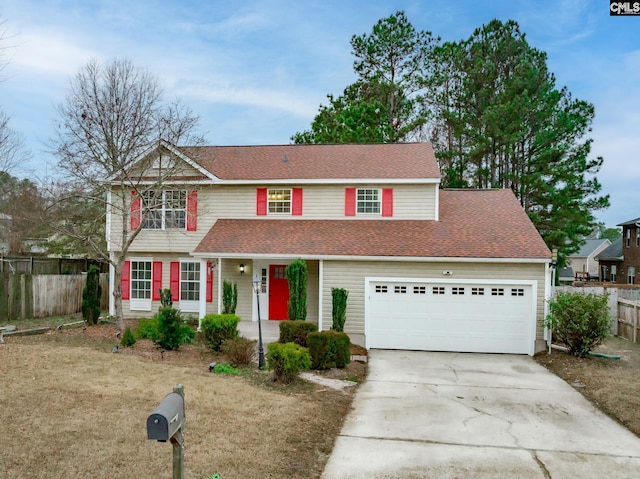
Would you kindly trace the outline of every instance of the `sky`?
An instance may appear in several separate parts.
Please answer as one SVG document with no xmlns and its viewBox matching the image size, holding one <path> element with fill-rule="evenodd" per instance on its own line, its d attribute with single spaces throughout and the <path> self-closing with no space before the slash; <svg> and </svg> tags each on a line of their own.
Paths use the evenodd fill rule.
<svg viewBox="0 0 640 479">
<path fill-rule="evenodd" d="M 91 59 L 104 63 L 123 58 L 157 77 L 167 101 L 179 99 L 201 118 L 200 128 L 209 145 L 287 144 L 294 133 L 308 129 L 321 104 L 327 104 L 327 94 L 339 95 L 355 78 L 350 42 L 352 35 L 369 34 L 377 21 L 402 9 L 416 30 L 427 30 L 449 42 L 468 38 L 474 30 L 494 19 L 517 21 L 531 46 L 547 52 L 549 69 L 556 76 L 557 88 L 566 87 L 573 97 L 590 102 L 596 107 L 592 133 L 592 157 L 602 156 L 605 164 L 596 176 L 602 185 L 602 193 L 610 195 L 611 207 L 595 214 L 608 227 L 639 217 L 640 153 L 640 16 L 610 16 L 607 0 L 421 0 L 237 0 L 128 0 L 0 0 L 0 19 L 3 23 L 6 66 L 0 84 L 0 108 L 11 118 L 10 127 L 22 135 L 33 159 L 12 174 L 40 179 L 54 174 L 56 161 L 48 151 L 47 142 L 53 137 L 57 106 L 64 103 L 72 79 Z"/>
</svg>

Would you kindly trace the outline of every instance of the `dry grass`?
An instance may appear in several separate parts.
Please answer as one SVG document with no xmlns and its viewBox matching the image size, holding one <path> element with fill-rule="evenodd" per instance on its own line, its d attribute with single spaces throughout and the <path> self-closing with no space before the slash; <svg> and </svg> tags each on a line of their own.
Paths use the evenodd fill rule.
<svg viewBox="0 0 640 479">
<path fill-rule="evenodd" d="M 36 479 L 58 477 L 72 478 L 131 477 L 138 479 L 171 477 L 172 453 L 170 444 L 146 440 L 146 418 L 176 383 L 184 384 L 186 397 L 185 454 L 186 478 L 208 478 L 216 472 L 223 478 L 258 477 L 289 478 L 319 478 L 350 405 L 353 396 L 301 381 L 287 388 L 272 384 L 270 373 L 252 369 L 245 377 L 223 376 L 208 372 L 207 365 L 214 357 L 196 345 L 161 355 L 149 342 L 138 342 L 132 350 L 113 355 L 110 348 L 117 343 L 110 326 L 96 326 L 85 329 L 53 331 L 48 335 L 6 338 L 6 344 L 0 346 L 0 408 L 2 412 L 0 477 Z M 342 371 L 342 375 L 363 377 L 367 370 L 357 363 L 351 371 Z"/>
<path fill-rule="evenodd" d="M 618 355 L 622 358 L 618 360 L 594 357 L 578 358 L 561 351 L 553 350 L 551 355 L 544 353 L 538 354 L 535 359 L 573 386 L 602 410 L 640 437 L 640 367 L 640 344 L 634 343 L 618 337 L 611 337 L 596 351 L 608 354 Z"/>
</svg>

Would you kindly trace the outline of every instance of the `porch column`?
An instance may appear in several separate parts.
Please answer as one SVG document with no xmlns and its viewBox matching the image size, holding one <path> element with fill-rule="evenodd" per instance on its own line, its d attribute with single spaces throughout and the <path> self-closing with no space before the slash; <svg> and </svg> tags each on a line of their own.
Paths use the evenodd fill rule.
<svg viewBox="0 0 640 479">
<path fill-rule="evenodd" d="M 222 258 L 217 258 L 217 273 L 218 271 L 217 280 L 217 314 L 220 314 L 222 310 Z"/>
<path fill-rule="evenodd" d="M 319 260 L 318 271 L 319 279 L 318 284 L 319 282 L 318 289 L 319 287 L 318 296 L 318 331 L 322 331 L 323 307 L 323 260 L 321 259 Z"/>
<path fill-rule="evenodd" d="M 201 322 L 202 318 L 206 315 L 206 302 L 207 290 L 206 292 L 208 274 L 207 267 L 208 267 L 206 259 L 200 259 L 200 267 L 201 275 L 200 273 L 199 307 L 198 331 L 201 331 Z"/>
<path fill-rule="evenodd" d="M 115 271 L 114 267 L 111 262 L 109 265 L 109 313 L 111 317 L 115 316 L 115 300 L 113 295 L 115 286 Z M 114 256 L 113 252 L 110 252 L 110 260 L 114 262 Z"/>
</svg>

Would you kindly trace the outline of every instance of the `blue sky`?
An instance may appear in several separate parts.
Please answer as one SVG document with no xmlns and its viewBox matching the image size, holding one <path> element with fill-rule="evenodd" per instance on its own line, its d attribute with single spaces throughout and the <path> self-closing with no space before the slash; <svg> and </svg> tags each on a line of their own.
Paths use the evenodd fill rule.
<svg viewBox="0 0 640 479">
<path fill-rule="evenodd" d="M 210 144 L 224 145 L 287 144 L 294 133 L 308 128 L 321 103 L 325 104 L 327 93 L 340 94 L 355 78 L 349 41 L 353 34 L 369 33 L 378 20 L 402 9 L 417 30 L 428 30 L 447 41 L 468 38 L 475 29 L 495 18 L 517 20 L 532 46 L 547 52 L 549 69 L 556 75 L 558 87 L 565 86 L 575 97 L 595 104 L 596 117 L 591 135 L 594 140 L 592 154 L 606 159 L 599 176 L 605 194 L 611 195 L 611 208 L 596 215 L 609 226 L 640 216 L 638 189 L 640 183 L 640 17 L 611 17 L 607 0 L 472 1 L 286 0 L 195 1 L 154 0 L 104 1 L 80 0 L 1 0 L 0 16 L 5 22 L 8 65 L 2 73 L 4 80 L 0 85 L 0 106 L 11 118 L 11 127 L 23 135 L 34 159 L 14 174 L 43 177 L 55 171 L 55 160 L 47 153 L 46 142 L 52 135 L 57 106 L 64 101 L 71 78 L 91 59 L 106 61 L 124 57 L 157 76 L 167 99 L 179 98 L 201 117 L 201 128 Z"/>
</svg>

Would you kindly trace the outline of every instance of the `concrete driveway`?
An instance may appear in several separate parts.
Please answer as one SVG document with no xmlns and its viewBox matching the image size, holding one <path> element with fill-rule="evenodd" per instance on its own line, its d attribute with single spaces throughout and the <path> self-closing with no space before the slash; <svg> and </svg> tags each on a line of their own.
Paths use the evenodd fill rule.
<svg viewBox="0 0 640 479">
<path fill-rule="evenodd" d="M 640 478 L 640 439 L 601 412 L 570 386 L 526 356 L 372 350 L 369 357 L 369 377 L 359 390 L 323 474 L 324 479 L 351 478 L 520 478 Z"/>
</svg>

